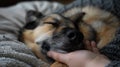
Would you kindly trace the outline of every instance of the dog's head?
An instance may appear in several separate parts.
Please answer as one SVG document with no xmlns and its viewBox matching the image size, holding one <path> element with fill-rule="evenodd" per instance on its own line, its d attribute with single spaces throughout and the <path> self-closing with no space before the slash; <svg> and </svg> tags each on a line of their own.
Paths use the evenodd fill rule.
<svg viewBox="0 0 120 67">
<path fill-rule="evenodd" d="M 75 16 L 72 16 L 68 18 L 62 15 L 63 14 L 58 14 L 56 13 L 45 16 L 40 13 L 32 11 L 29 11 L 26 19 L 27 19 L 28 22 L 31 23 L 30 25 L 26 26 L 26 28 L 31 29 L 33 29 L 32 36 L 33 34 L 34 41 L 38 46 L 39 44 L 40 52 L 42 52 L 45 56 L 46 54 L 49 50 L 53 50 L 58 52 L 65 53 L 77 50 L 84 49 L 83 39 L 84 39 L 83 33 L 80 31 L 79 27 L 79 23 L 75 21 L 78 21 L 78 16 L 79 18 L 79 20 L 86 14 L 81 12 L 79 15 Z"/>
</svg>

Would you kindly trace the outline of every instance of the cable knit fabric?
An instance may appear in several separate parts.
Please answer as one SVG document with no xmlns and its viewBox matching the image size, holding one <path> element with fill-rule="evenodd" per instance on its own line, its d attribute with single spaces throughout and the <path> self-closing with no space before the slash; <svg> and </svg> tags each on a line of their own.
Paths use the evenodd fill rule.
<svg viewBox="0 0 120 67">
<path fill-rule="evenodd" d="M 17 41 L 17 39 L 14 40 L 14 35 L 13 37 L 9 34 L 0 34 L 0 67 L 48 67 L 50 66 L 46 63 L 42 61 L 37 58 L 36 57 L 29 48 L 26 47 L 24 43 Z"/>
</svg>

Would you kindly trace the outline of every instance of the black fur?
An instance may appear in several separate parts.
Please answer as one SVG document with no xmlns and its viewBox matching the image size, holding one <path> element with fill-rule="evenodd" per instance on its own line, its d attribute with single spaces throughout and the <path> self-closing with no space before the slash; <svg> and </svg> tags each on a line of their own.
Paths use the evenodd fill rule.
<svg viewBox="0 0 120 67">
<path fill-rule="evenodd" d="M 41 12 L 39 12 L 31 10 L 27 12 L 26 16 L 26 20 L 27 24 L 23 27 L 26 29 L 32 29 L 36 28 L 39 24 L 40 23 L 36 21 L 44 16 Z"/>
</svg>

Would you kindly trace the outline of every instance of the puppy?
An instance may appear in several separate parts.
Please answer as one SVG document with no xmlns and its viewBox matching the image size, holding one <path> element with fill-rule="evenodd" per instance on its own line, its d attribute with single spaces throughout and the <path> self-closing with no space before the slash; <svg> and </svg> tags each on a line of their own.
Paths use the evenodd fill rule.
<svg viewBox="0 0 120 67">
<path fill-rule="evenodd" d="M 119 21 L 115 16 L 108 12 L 100 9 L 96 7 L 88 6 L 80 8 L 81 7 L 72 8 L 60 14 L 56 13 L 54 13 L 47 15 L 46 16 L 39 12 L 33 11 L 29 11 L 26 18 L 29 23 L 29 24 L 26 25 L 25 28 L 22 33 L 22 39 L 27 46 L 34 52 L 37 57 L 49 63 L 53 63 L 54 61 L 46 55 L 49 50 L 51 50 L 62 53 L 68 53 L 73 51 L 86 49 L 84 43 L 85 40 L 94 41 L 97 43 L 97 47 L 100 49 L 107 45 L 115 36 L 115 33 L 117 29 L 120 25 Z M 60 67 L 69 67 L 67 66 L 58 62 L 55 63 L 51 66 L 54 67 L 58 67 L 57 64 Z"/>
</svg>

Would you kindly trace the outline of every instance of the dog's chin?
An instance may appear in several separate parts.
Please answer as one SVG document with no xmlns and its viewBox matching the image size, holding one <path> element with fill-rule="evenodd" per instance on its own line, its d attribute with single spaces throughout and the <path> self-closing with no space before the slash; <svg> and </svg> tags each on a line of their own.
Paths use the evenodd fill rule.
<svg viewBox="0 0 120 67">
<path fill-rule="evenodd" d="M 51 64 L 55 62 L 55 60 L 48 56 L 47 57 L 47 53 L 48 51 L 44 49 L 42 49 L 41 52 L 44 56 L 45 57 L 45 61 L 46 59 L 48 63 Z M 49 49 L 56 52 L 62 53 L 66 54 L 64 53 L 69 53 L 63 50 L 57 49 Z"/>
<path fill-rule="evenodd" d="M 45 57 L 48 62 L 48 63 L 52 63 L 55 61 L 53 59 L 47 56 L 48 51 L 51 51 L 49 50 L 61 53 L 65 53 L 63 54 L 71 52 L 78 50 L 80 50 L 84 49 L 84 45 L 82 41 L 80 42 L 76 41 L 78 42 L 71 42 L 67 40 L 62 40 L 64 39 L 58 40 L 56 38 L 56 42 L 55 40 L 46 40 L 41 43 L 41 47 L 39 48 L 41 48 L 41 52 Z"/>
<path fill-rule="evenodd" d="M 43 49 L 41 51 L 42 53 L 45 57 L 48 63 L 51 64 L 55 62 L 55 60 L 48 56 L 47 57 L 47 52 L 49 52 Z M 66 51 L 55 49 L 57 50 L 53 50 L 60 53 L 68 53 Z"/>
<path fill-rule="evenodd" d="M 44 49 L 41 49 L 41 52 L 45 58 L 46 59 L 42 59 L 45 60 L 50 64 L 54 63 L 55 60 L 48 56 L 47 57 L 47 53 L 48 51 Z"/>
<path fill-rule="evenodd" d="M 43 47 L 46 48 L 46 49 L 41 48 L 41 53 L 45 56 L 48 62 L 50 63 L 53 63 L 54 61 L 53 59 L 47 56 L 47 52 L 51 50 L 51 51 L 59 52 L 59 53 L 64 53 L 65 54 L 65 53 L 68 53 L 73 51 L 77 51 L 77 50 L 83 50 L 83 49 L 86 49 L 84 48 L 84 44 L 83 43 L 75 44 L 73 46 L 69 46 L 73 44 L 66 44 L 60 47 L 61 46 L 57 47 L 57 46 L 51 46 L 49 47 L 50 49 L 48 49 L 48 47 Z M 41 45 L 50 45 L 49 43 L 45 43 Z M 58 44 L 60 45 L 58 42 L 56 45 L 58 45 Z M 50 44 L 53 45 L 53 44 Z M 55 44 L 54 45 L 55 45 Z"/>
</svg>

